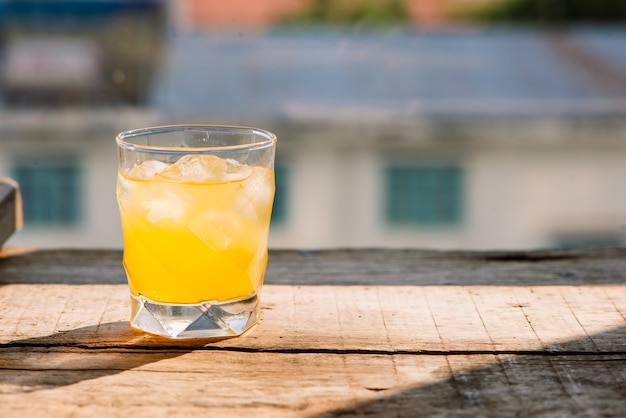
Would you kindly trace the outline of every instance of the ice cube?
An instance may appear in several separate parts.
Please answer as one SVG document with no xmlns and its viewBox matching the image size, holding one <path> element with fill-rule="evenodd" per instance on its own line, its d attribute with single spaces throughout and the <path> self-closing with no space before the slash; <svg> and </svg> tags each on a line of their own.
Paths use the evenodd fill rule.
<svg viewBox="0 0 626 418">
<path fill-rule="evenodd" d="M 190 182 L 197 182 L 218 181 L 223 179 L 227 171 L 228 166 L 225 160 L 212 155 L 185 155 L 176 162 L 160 173 L 158 175 L 172 180 Z"/>
<path fill-rule="evenodd" d="M 128 206 L 129 200 L 132 196 L 134 189 L 134 183 L 129 180 L 122 175 L 118 175 L 117 179 L 117 183 L 116 192 L 118 202 L 123 206 Z"/>
<path fill-rule="evenodd" d="M 242 220 L 235 214 L 229 211 L 213 209 L 205 211 L 200 215 L 193 218 L 188 224 L 189 230 L 208 246 L 215 250 L 224 250 L 228 248 L 235 237 L 241 236 L 244 226 Z"/>
<path fill-rule="evenodd" d="M 180 221 L 185 214 L 185 203 L 180 194 L 169 190 L 165 190 L 160 194 L 152 198 L 144 200 L 142 204 L 145 210 L 148 221 L 155 223 L 161 222 L 165 220 Z"/>
<path fill-rule="evenodd" d="M 232 159 L 226 159 L 227 167 L 226 172 L 224 178 L 225 181 L 237 181 L 245 179 L 249 177 L 253 169 L 249 166 Z"/>
<path fill-rule="evenodd" d="M 155 160 L 146 160 L 141 163 L 133 167 L 130 171 L 128 175 L 129 177 L 139 179 L 150 179 L 154 178 L 155 174 L 159 173 L 169 167 L 169 164 L 161 161 Z"/>
<path fill-rule="evenodd" d="M 260 167 L 256 167 L 252 170 L 252 174 L 242 183 L 243 188 L 235 205 L 237 211 L 247 218 L 252 220 L 265 222 L 269 217 L 274 195 L 274 189 L 273 174 L 270 170 Z"/>
</svg>

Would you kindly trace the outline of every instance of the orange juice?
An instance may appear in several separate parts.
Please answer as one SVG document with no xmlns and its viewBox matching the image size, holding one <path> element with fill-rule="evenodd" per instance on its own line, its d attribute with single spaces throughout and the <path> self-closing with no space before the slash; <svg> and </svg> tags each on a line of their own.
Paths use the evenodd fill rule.
<svg viewBox="0 0 626 418">
<path fill-rule="evenodd" d="M 170 165 L 149 160 L 137 166 L 127 174 L 118 173 L 117 197 L 119 202 L 124 242 L 124 262 L 131 293 L 159 303 L 195 304 L 207 301 L 227 301 L 253 294 L 258 291 L 262 283 L 267 261 L 267 240 L 274 190 L 273 172 L 269 168 L 248 166 L 214 156 L 189 155 Z"/>
</svg>

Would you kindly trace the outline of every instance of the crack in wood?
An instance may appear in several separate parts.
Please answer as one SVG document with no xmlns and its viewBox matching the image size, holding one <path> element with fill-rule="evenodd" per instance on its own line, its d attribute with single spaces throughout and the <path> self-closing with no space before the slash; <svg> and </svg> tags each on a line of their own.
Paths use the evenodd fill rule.
<svg viewBox="0 0 626 418">
<path fill-rule="evenodd" d="M 536 350 L 388 350 L 366 349 L 337 349 L 315 348 L 264 348 L 242 347 L 196 346 L 146 345 L 125 346 L 121 345 L 104 345 L 94 346 L 67 343 L 59 344 L 31 343 L 6 343 L 0 345 L 0 352 L 4 349 L 23 348 L 60 349 L 59 352 L 65 352 L 73 350 L 96 352 L 144 352 L 148 353 L 163 352 L 217 351 L 222 352 L 289 354 L 325 354 L 348 355 L 400 355 L 453 356 L 486 355 L 555 356 L 617 356 L 626 355 L 626 350 L 612 351 L 610 353 L 598 351 L 552 350 L 548 350 L 544 347 Z"/>
<path fill-rule="evenodd" d="M 478 258 L 488 262 L 525 262 L 536 263 L 550 261 L 561 261 L 572 260 L 580 258 L 577 254 L 547 254 L 537 253 L 537 254 L 526 252 L 505 252 L 507 253 L 484 255 L 477 255 Z"/>
</svg>

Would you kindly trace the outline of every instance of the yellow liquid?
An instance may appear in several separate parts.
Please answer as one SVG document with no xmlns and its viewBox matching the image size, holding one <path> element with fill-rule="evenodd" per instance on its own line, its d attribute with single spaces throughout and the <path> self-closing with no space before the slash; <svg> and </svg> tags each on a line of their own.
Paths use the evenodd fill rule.
<svg viewBox="0 0 626 418">
<path fill-rule="evenodd" d="M 239 181 L 196 183 L 175 181 L 165 178 L 142 180 L 129 178 L 119 173 L 117 191 L 124 241 L 124 263 L 131 292 L 135 296 L 142 295 L 156 302 L 185 304 L 236 299 L 258 291 L 262 283 L 267 261 L 267 240 L 274 189 L 273 171 L 255 166 L 247 178 Z"/>
</svg>

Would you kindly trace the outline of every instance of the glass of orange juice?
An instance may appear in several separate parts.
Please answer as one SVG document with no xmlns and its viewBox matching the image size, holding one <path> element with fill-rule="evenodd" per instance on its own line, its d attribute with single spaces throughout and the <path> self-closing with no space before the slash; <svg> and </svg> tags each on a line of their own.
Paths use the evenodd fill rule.
<svg viewBox="0 0 626 418">
<path fill-rule="evenodd" d="M 267 242 L 274 192 L 274 161 L 276 138 L 271 132 L 254 128 L 205 125 L 172 125 L 121 132 L 116 138 L 119 160 L 116 195 L 119 206 L 124 246 L 123 262 L 131 294 L 131 326 L 150 333 L 172 338 L 224 337 L 240 335 L 258 322 L 260 293 L 267 262 Z"/>
</svg>

